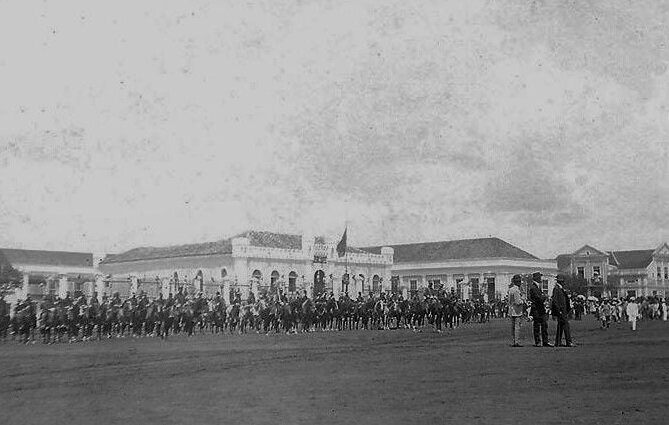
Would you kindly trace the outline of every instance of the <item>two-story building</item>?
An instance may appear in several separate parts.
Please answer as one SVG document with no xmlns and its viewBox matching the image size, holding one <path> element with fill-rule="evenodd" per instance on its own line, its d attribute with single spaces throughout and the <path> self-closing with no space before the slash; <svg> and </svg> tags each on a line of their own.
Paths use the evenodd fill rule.
<svg viewBox="0 0 669 425">
<path fill-rule="evenodd" d="M 248 231 L 231 238 L 213 242 L 163 247 L 136 248 L 120 254 L 106 256 L 99 266 L 100 271 L 106 276 L 98 282 L 100 295 L 110 295 L 117 291 L 124 297 L 134 292 L 143 291 L 154 297 L 161 292 L 164 296 L 182 290 L 212 294 L 216 292 L 227 294 L 238 291 L 244 300 L 252 291 L 256 296 L 260 292 L 281 289 L 289 294 L 306 290 L 309 295 L 330 291 L 337 295 L 346 291 L 352 296 L 372 290 L 382 291 L 382 282 L 390 282 L 393 250 L 386 247 L 375 254 L 348 246 L 345 256 L 339 257 L 336 251 L 336 242 L 322 237 L 286 234 L 258 231 Z"/>
<path fill-rule="evenodd" d="M 604 251 L 596 249 L 590 245 L 586 245 L 573 253 L 558 256 L 558 266 L 561 272 L 586 279 L 589 294 L 599 296 L 623 297 L 628 296 L 650 296 L 654 295 L 665 296 L 669 293 L 669 245 L 663 243 L 654 249 L 617 251 Z"/>
<path fill-rule="evenodd" d="M 462 299 L 484 299 L 491 300 L 504 298 L 507 294 L 512 276 L 518 274 L 527 276 L 537 271 L 543 273 L 542 290 L 547 294 L 551 293 L 557 273 L 557 264 L 555 260 L 542 260 L 531 254 L 498 238 L 486 238 L 390 245 L 394 252 L 392 271 L 392 291 L 411 293 L 426 288 L 437 288 L 441 286 L 455 293 Z M 380 252 L 382 247 L 370 247 L 362 249 L 372 252 Z"/>
</svg>

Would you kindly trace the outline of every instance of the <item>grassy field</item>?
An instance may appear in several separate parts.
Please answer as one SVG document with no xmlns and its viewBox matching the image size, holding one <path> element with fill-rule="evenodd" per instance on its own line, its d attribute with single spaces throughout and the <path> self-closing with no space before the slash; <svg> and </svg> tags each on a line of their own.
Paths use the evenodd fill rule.
<svg viewBox="0 0 669 425">
<path fill-rule="evenodd" d="M 669 422 L 669 322 L 642 322 L 634 334 L 625 323 L 602 331 L 592 318 L 572 323 L 577 348 L 534 348 L 530 342 L 530 323 L 524 323 L 525 348 L 509 348 L 509 323 L 502 319 L 486 324 L 472 324 L 440 334 L 430 332 L 390 331 L 327 332 L 302 335 L 251 335 L 178 337 L 166 342 L 151 338 L 113 340 L 91 343 L 25 346 L 13 343 L 0 344 L 0 424 L 221 424 L 225 423 L 262 424 L 412 424 L 416 423 L 575 424 L 661 424 Z M 555 322 L 551 322 L 549 331 L 554 334 Z"/>
</svg>

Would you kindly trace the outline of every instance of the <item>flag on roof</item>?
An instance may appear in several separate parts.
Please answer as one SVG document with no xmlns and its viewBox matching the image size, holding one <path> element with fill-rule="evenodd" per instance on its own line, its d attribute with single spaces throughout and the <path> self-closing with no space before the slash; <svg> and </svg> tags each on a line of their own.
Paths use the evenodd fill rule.
<svg viewBox="0 0 669 425">
<path fill-rule="evenodd" d="M 347 229 L 346 227 L 342 237 L 340 241 L 337 245 L 336 250 L 339 257 L 343 257 L 346 253 L 347 247 Z"/>
</svg>

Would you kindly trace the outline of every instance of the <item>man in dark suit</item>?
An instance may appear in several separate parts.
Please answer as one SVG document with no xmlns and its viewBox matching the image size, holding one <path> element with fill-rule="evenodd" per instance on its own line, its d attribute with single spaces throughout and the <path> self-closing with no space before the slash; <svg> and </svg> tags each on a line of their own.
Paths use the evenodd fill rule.
<svg viewBox="0 0 669 425">
<path fill-rule="evenodd" d="M 552 295 L 551 312 L 553 317 L 557 319 L 557 329 L 555 345 L 556 347 L 561 345 L 562 335 L 564 332 L 566 347 L 573 347 L 570 331 L 569 320 L 569 314 L 571 310 L 571 302 L 563 287 L 565 280 L 565 276 L 560 274 L 556 278 L 556 283 Z"/>
<path fill-rule="evenodd" d="M 545 302 L 547 298 L 543 293 L 540 286 L 541 285 L 542 275 L 539 271 L 532 274 L 532 282 L 529 289 L 529 297 L 531 304 L 530 314 L 533 319 L 533 327 L 535 346 L 553 347 L 548 340 L 547 314 L 546 311 Z"/>
</svg>

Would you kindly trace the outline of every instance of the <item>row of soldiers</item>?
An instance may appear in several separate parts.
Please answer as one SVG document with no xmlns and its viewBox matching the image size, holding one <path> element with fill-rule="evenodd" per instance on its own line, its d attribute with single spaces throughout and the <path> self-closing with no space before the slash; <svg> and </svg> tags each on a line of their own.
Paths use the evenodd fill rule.
<svg viewBox="0 0 669 425">
<path fill-rule="evenodd" d="M 257 297 L 252 292 L 246 301 L 238 293 L 228 305 L 219 292 L 214 297 L 205 297 L 201 292 L 194 296 L 181 291 L 174 295 L 150 299 L 142 293 L 124 299 L 117 293 L 99 302 L 96 297 L 87 298 L 83 295 L 78 297 L 48 298 L 37 304 L 29 297 L 16 305 L 11 320 L 5 301 L 0 299 L 0 311 L 5 319 L 0 323 L 6 339 L 8 328 L 23 341 L 35 340 L 35 331 L 39 330 L 45 342 L 85 340 L 107 337 L 132 335 L 136 336 L 155 335 L 165 338 L 169 335 L 182 332 L 192 335 L 198 327 L 200 331 L 256 332 L 309 330 L 382 329 L 404 327 L 419 328 L 428 323 L 440 332 L 443 324 L 454 328 L 463 322 L 475 321 L 484 322 L 499 313 L 499 305 L 477 301 L 463 301 L 440 289 L 428 291 L 423 295 L 414 294 L 407 300 L 400 294 L 370 294 L 365 297 L 360 292 L 355 299 L 344 293 L 337 298 L 331 293 L 322 293 L 313 298 L 308 297 L 306 291 L 299 295 L 279 293 Z"/>
</svg>

